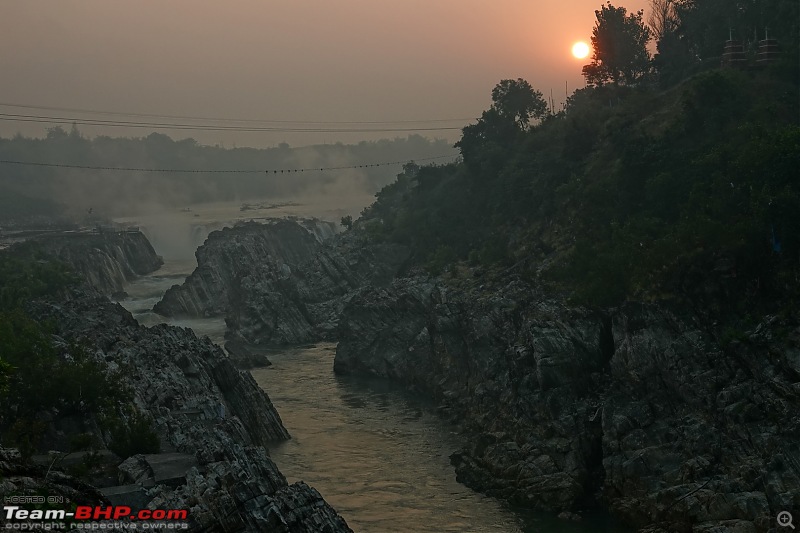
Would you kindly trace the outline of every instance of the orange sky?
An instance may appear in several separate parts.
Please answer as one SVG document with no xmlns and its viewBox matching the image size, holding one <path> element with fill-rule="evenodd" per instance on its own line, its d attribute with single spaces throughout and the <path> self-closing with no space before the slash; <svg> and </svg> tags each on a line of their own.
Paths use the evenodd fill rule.
<svg viewBox="0 0 800 533">
<path fill-rule="evenodd" d="M 477 117 L 490 103 L 490 90 L 500 79 L 524 77 L 549 97 L 551 88 L 557 104 L 563 102 L 565 81 L 571 90 L 582 85 L 581 62 L 569 54 L 575 40 L 589 40 L 601 0 L 242 0 L 146 0 L 126 1 L 90 0 L 32 0 L 0 3 L 0 103 L 9 103 L 175 115 L 304 121 L 382 121 Z M 403 136 L 407 133 L 295 133 L 165 132 L 177 138 L 191 136 L 206 144 L 271 146 L 283 141 L 298 145 L 320 142 L 353 142 L 366 138 Z M 0 121 L 0 135 L 9 136 L 17 131 L 41 136 L 45 126 Z M 88 134 L 145 135 L 147 130 L 83 128 Z M 631 11 L 646 8 L 647 0 L 619 2 Z M 2 113 L 49 114 L 45 112 L 0 107 Z M 459 132 L 439 131 L 424 134 L 456 140 Z"/>
</svg>

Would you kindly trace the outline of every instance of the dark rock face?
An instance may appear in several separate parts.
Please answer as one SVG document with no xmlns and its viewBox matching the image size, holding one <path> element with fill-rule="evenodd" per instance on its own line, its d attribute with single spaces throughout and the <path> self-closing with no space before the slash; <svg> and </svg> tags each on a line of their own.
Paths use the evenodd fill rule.
<svg viewBox="0 0 800 533">
<path fill-rule="evenodd" d="M 145 236 L 139 231 L 109 231 L 102 233 L 79 233 L 40 237 L 36 239 L 43 249 L 71 266 L 78 275 L 103 294 L 109 295 L 123 292 L 125 282 L 134 278 L 157 270 L 163 263 L 162 259 L 158 256 Z"/>
<path fill-rule="evenodd" d="M 225 349 L 229 357 L 239 369 L 248 369 L 269 366 L 272 364 L 267 355 L 264 348 L 236 341 L 227 341 L 225 344 Z"/>
<path fill-rule="evenodd" d="M 364 283 L 386 284 L 392 279 L 407 253 L 404 248 L 390 245 L 366 246 L 355 234 L 331 238 L 330 224 L 317 221 L 274 220 L 264 224 L 250 222 L 210 234 L 206 242 L 197 252 L 198 267 L 182 286 L 173 286 L 153 310 L 165 316 L 225 316 L 228 329 L 226 337 L 243 345 L 254 344 L 273 346 L 300 344 L 330 337 L 337 325 L 340 312 L 351 291 Z"/>
<path fill-rule="evenodd" d="M 687 312 L 653 305 L 630 305 L 606 314 L 571 308 L 540 297 L 533 288 L 518 280 L 479 289 L 469 286 L 449 287 L 439 281 L 423 278 L 397 279 L 389 288 L 362 288 L 348 302 L 341 317 L 335 370 L 395 378 L 442 401 L 443 410 L 462 423 L 470 444 L 451 457 L 459 479 L 474 488 L 534 509 L 562 512 L 600 504 L 631 525 L 676 531 L 766 530 L 779 511 L 800 506 L 800 374 L 796 349 L 771 340 L 772 330 L 790 327 L 800 336 L 797 324 L 764 324 L 750 334 L 749 342 L 720 349 L 718 340 Z"/>
<path fill-rule="evenodd" d="M 119 483 L 123 488 L 107 491 L 114 496 L 146 499 L 150 508 L 187 508 L 191 529 L 197 531 L 350 532 L 343 519 L 312 489 L 302 484 L 289 485 L 267 454 L 264 443 L 290 438 L 270 400 L 248 373 L 237 370 L 221 350 L 207 339 L 198 339 L 191 330 L 164 325 L 147 328 L 138 325 L 127 310 L 100 297 L 77 292 L 67 301 L 34 304 L 30 310 L 37 318 L 54 320 L 58 336 L 66 340 L 79 340 L 91 346 L 96 361 L 106 364 L 110 370 L 122 370 L 126 383 L 135 392 L 134 404 L 152 418 L 161 443 L 161 454 L 131 456 L 119 466 Z M 143 490 L 135 490 L 129 485 L 139 485 Z"/>
<path fill-rule="evenodd" d="M 223 316 L 229 307 L 231 289 L 256 272 L 261 276 L 274 280 L 286 277 L 293 267 L 311 258 L 318 248 L 319 243 L 314 235 L 297 223 L 287 220 L 276 220 L 266 224 L 251 222 L 211 233 L 206 241 L 196 252 L 198 266 L 183 285 L 171 287 L 153 310 L 165 316 Z"/>
</svg>

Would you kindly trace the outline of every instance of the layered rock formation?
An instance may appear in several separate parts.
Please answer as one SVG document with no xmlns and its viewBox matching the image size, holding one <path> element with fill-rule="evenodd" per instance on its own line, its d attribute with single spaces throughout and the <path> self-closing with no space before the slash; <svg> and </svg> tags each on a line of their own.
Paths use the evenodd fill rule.
<svg viewBox="0 0 800 533">
<path fill-rule="evenodd" d="M 403 248 L 371 245 L 354 231 L 323 243 L 292 221 L 234 228 L 209 239 L 208 248 L 198 254 L 198 271 L 159 305 L 161 312 L 225 314 L 234 341 L 278 345 L 337 337 L 336 371 L 394 378 L 441 401 L 443 411 L 463 426 L 469 444 L 451 457 L 459 479 L 470 486 L 528 508 L 556 512 L 602 507 L 627 523 L 654 531 L 753 531 L 765 529 L 779 510 L 800 506 L 800 419 L 791 407 L 800 404 L 800 369 L 796 350 L 771 338 L 772 332 L 792 330 L 800 337 L 797 323 L 773 320 L 750 332 L 744 342 L 722 343 L 713 329 L 687 309 L 647 303 L 598 312 L 569 306 L 510 274 L 483 281 L 414 276 L 392 280 L 407 254 Z"/>
<path fill-rule="evenodd" d="M 95 361 L 121 373 L 124 383 L 133 393 L 132 401 L 139 411 L 151 418 L 161 443 L 161 453 L 133 456 L 118 466 L 120 487 L 100 487 L 108 499 L 117 504 L 138 502 L 151 508 L 187 508 L 190 528 L 196 531 L 350 532 L 346 524 L 315 490 L 301 483 L 289 485 L 269 457 L 263 445 L 290 437 L 269 399 L 248 373 L 237 370 L 221 350 L 206 338 L 198 339 L 191 330 L 164 325 L 147 328 L 140 326 L 122 307 L 96 295 L 76 290 L 67 301 L 39 302 L 31 305 L 30 312 L 40 320 L 52 321 L 58 340 L 80 342 L 89 347 Z M 100 439 L 108 443 L 109 436 L 101 433 Z"/>
<path fill-rule="evenodd" d="M 772 320 L 749 333 L 746 341 L 720 346 L 718 339 L 686 310 L 634 304 L 604 314 L 570 307 L 544 297 L 533 286 L 513 277 L 476 287 L 475 283 L 416 278 L 397 279 L 390 288 L 363 288 L 347 303 L 340 325 L 335 367 L 338 372 L 371 374 L 400 380 L 440 400 L 444 411 L 460 422 L 469 438 L 467 447 L 452 456 L 459 480 L 475 488 L 530 508 L 556 512 L 575 511 L 598 503 L 629 524 L 655 531 L 765 531 L 779 511 L 800 506 L 800 367 L 797 349 L 770 339 L 777 330 L 791 329 L 793 338 L 800 338 L 798 324 Z"/>
<path fill-rule="evenodd" d="M 391 245 L 366 246 L 362 238 L 352 234 L 332 238 L 332 225 L 318 221 L 276 219 L 263 224 L 252 222 L 213 232 L 196 254 L 198 266 L 181 286 L 173 286 L 153 309 L 164 316 L 225 316 L 228 329 L 226 337 L 243 345 L 256 344 L 275 346 L 298 344 L 330 337 L 336 327 L 341 310 L 351 291 L 365 283 L 384 285 L 390 282 L 408 253 L 403 247 Z"/>
<path fill-rule="evenodd" d="M 100 233 L 66 233 L 42 236 L 34 239 L 38 246 L 67 264 L 92 286 L 104 294 L 108 295 L 123 292 L 125 283 L 139 276 L 155 271 L 164 263 L 155 252 L 147 238 L 139 230 L 115 231 L 110 230 Z"/>
</svg>

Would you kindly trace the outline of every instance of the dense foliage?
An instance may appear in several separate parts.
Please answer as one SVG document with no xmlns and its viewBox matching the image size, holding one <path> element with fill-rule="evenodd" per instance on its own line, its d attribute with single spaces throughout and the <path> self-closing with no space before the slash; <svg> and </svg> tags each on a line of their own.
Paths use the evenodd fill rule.
<svg viewBox="0 0 800 533">
<path fill-rule="evenodd" d="M 34 245 L 25 245 L 0 254 L 0 407 L 0 438 L 3 444 L 18 447 L 26 458 L 37 451 L 40 440 L 49 429 L 42 419 L 61 419 L 73 417 L 84 422 L 95 419 L 101 427 L 112 431 L 115 451 L 139 453 L 158 450 L 158 441 L 147 419 L 136 413 L 130 414 L 128 405 L 133 393 L 122 383 L 120 373 L 109 371 L 92 357 L 87 347 L 73 343 L 55 342 L 49 325 L 33 319 L 24 309 L 26 303 L 35 298 L 58 295 L 76 283 L 76 278 L 65 265 L 40 253 Z M 132 435 L 128 424 L 136 424 L 136 434 Z"/>
<path fill-rule="evenodd" d="M 752 61 L 758 49 L 759 41 L 766 38 L 777 39 L 786 58 L 786 64 L 796 66 L 800 60 L 800 3 L 795 0 L 650 0 L 651 6 L 650 27 L 656 38 L 657 53 L 654 59 L 654 66 L 658 73 L 658 79 L 663 86 L 668 86 L 679 82 L 688 75 L 719 66 L 723 43 L 730 38 L 743 43 L 748 58 Z"/>
<path fill-rule="evenodd" d="M 14 253 L 0 253 L 0 312 L 9 311 L 19 308 L 27 301 L 36 297 L 55 294 L 69 286 L 77 282 L 77 276 L 64 264 L 55 260 L 41 252 L 34 246 L 28 245 L 16 246 Z"/>
<path fill-rule="evenodd" d="M 643 12 L 630 13 L 623 7 L 614 7 L 610 2 L 595 13 L 597 21 L 593 30 L 591 39 L 593 52 L 591 63 L 583 67 L 583 73 L 589 86 L 599 86 L 609 82 L 616 83 L 633 84 L 641 80 L 650 71 L 650 57 L 646 46 L 650 39 L 650 30 L 642 20 Z"/>
<path fill-rule="evenodd" d="M 570 99 L 565 112 L 548 118 L 529 131 L 499 131 L 487 134 L 480 142 L 460 143 L 464 163 L 408 169 L 382 191 L 357 224 L 376 238 L 411 244 L 416 262 L 438 270 L 459 260 L 485 266 L 514 267 L 527 276 L 539 276 L 569 291 L 577 302 L 609 306 L 630 298 L 682 298 L 718 315 L 758 313 L 776 302 L 790 306 L 798 287 L 795 277 L 800 271 L 800 186 L 796 176 L 800 163 L 800 136 L 797 79 L 785 65 L 755 71 L 715 70 L 702 74 L 665 93 L 642 87 L 609 86 L 579 90 Z"/>
</svg>

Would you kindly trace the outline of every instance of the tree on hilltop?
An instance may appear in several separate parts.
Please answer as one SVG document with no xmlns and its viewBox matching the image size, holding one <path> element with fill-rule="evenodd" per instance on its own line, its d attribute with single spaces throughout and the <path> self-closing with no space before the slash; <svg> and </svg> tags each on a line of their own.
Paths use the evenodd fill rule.
<svg viewBox="0 0 800 533">
<path fill-rule="evenodd" d="M 541 119 L 545 117 L 548 111 L 548 107 L 541 92 L 533 88 L 528 81 L 520 78 L 516 80 L 509 79 L 501 80 L 492 91 L 493 107 L 501 117 L 513 120 L 519 129 L 526 129 L 529 125 L 531 119 Z"/>
<path fill-rule="evenodd" d="M 548 106 L 541 92 L 533 88 L 528 81 L 518 78 L 501 80 L 494 88 L 491 93 L 493 103 L 489 110 L 483 112 L 477 123 L 466 126 L 462 131 L 462 139 L 454 145 L 461 149 L 462 155 L 466 160 L 476 151 L 478 147 L 490 142 L 505 144 L 511 143 L 521 133 L 528 130 L 532 119 L 541 120 L 548 115 Z"/>
<path fill-rule="evenodd" d="M 609 82 L 629 85 L 637 82 L 648 72 L 650 65 L 650 56 L 646 47 L 650 37 L 650 29 L 642 22 L 643 11 L 628 14 L 625 7 L 616 8 L 609 2 L 595 12 L 597 21 L 593 30 L 591 40 L 593 48 L 592 62 L 582 68 L 582 72 L 589 86 L 598 86 Z"/>
</svg>

